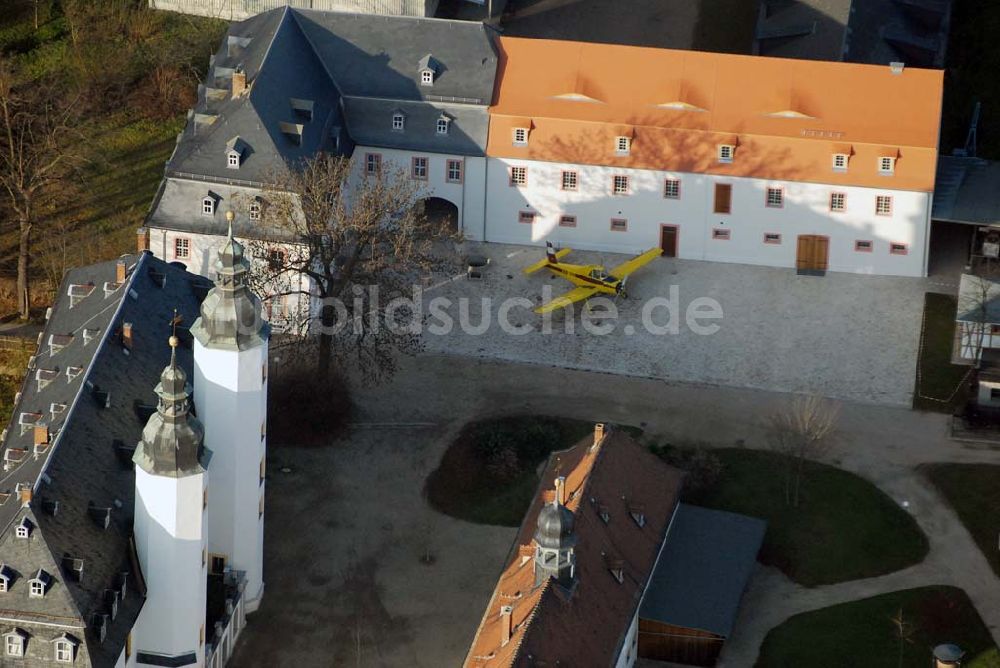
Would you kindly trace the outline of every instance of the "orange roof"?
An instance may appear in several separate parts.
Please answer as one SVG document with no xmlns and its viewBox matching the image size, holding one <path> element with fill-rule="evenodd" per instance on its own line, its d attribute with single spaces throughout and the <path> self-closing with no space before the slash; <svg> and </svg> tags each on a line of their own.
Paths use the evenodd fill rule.
<svg viewBox="0 0 1000 668">
<path fill-rule="evenodd" d="M 892 74 L 891 67 L 508 37 L 501 37 L 498 88 L 491 114 L 488 156 L 662 170 L 927 191 L 933 190 L 943 84 L 943 71 L 907 68 L 900 74 Z M 615 156 L 614 139 L 624 127 L 632 131 L 633 141 L 629 156 Z M 518 148 L 511 143 L 511 128 L 522 127 L 526 118 L 533 123 L 528 146 Z M 851 151 L 849 170 L 845 174 L 832 171 L 832 155 L 846 147 Z M 878 158 L 888 153 L 899 154 L 894 177 L 878 174 Z M 717 163 L 717 145 L 736 142 L 736 157 L 730 165 Z"/>
<path fill-rule="evenodd" d="M 553 454 L 542 476 L 540 488 L 523 522 L 464 664 L 465 668 L 492 668 L 533 665 L 530 661 L 547 661 L 546 665 L 595 666 L 612 664 L 636 611 L 662 545 L 681 488 L 683 473 L 665 464 L 623 432 L 611 431 L 594 448 L 591 436 L 567 451 Z M 566 507 L 573 512 L 578 542 L 575 549 L 577 583 L 570 593 L 550 580 L 536 586 L 533 563 L 533 537 L 542 504 L 551 501 L 554 479 L 565 475 Z M 502 644 L 503 620 L 500 607 L 512 606 L 510 642 Z M 620 560 L 625 580 L 620 584 L 609 570 L 609 560 Z M 629 507 L 641 506 L 646 522 L 641 528 L 629 515 Z M 606 524 L 598 513 L 600 505 L 607 508 L 610 519 Z"/>
</svg>

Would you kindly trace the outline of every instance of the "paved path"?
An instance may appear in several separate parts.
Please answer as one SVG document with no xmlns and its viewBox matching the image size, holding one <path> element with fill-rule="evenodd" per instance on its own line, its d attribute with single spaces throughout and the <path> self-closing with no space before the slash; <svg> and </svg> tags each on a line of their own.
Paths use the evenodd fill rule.
<svg viewBox="0 0 1000 668">
<path fill-rule="evenodd" d="M 649 434 L 665 435 L 673 442 L 701 443 L 711 446 L 730 446 L 739 441 L 748 447 L 765 448 L 761 418 L 785 400 L 785 395 L 756 390 L 671 383 L 655 380 L 454 356 L 429 355 L 403 361 L 401 372 L 389 386 L 356 396 L 368 419 L 387 421 L 461 421 L 489 415 L 525 412 L 643 425 Z M 735 668 L 753 665 L 766 632 L 794 614 L 886 592 L 927 585 L 944 584 L 963 588 L 969 596 L 1000 645 L 1000 582 L 953 511 L 915 467 L 922 463 L 953 462 L 1000 464 L 1000 451 L 954 443 L 946 437 L 946 416 L 898 408 L 846 402 L 841 405 L 839 439 L 826 460 L 870 480 L 897 501 L 908 501 L 908 508 L 929 539 L 930 553 L 923 563 L 886 576 L 809 589 L 796 585 L 775 569 L 761 568 L 748 593 L 736 634 L 728 642 L 720 665 Z"/>
</svg>

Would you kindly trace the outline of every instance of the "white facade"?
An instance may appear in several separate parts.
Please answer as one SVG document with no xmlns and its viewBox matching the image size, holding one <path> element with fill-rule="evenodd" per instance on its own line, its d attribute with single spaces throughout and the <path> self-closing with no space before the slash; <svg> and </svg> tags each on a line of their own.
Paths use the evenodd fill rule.
<svg viewBox="0 0 1000 668">
<path fill-rule="evenodd" d="M 204 501 L 208 482 L 204 473 L 176 477 L 153 475 L 136 465 L 136 489 L 134 531 L 139 564 L 146 581 L 146 600 L 132 632 L 133 652 L 175 656 L 195 653 L 198 667 L 204 665 L 204 633 L 207 589 L 206 546 L 206 516 Z"/>
<path fill-rule="evenodd" d="M 636 663 L 638 652 L 638 626 L 639 618 L 637 609 L 626 635 L 621 651 L 615 665 L 615 668 L 632 668 Z"/>
<path fill-rule="evenodd" d="M 610 167 L 488 158 L 484 241 L 539 245 L 549 240 L 573 248 L 633 253 L 660 246 L 662 226 L 676 226 L 677 256 L 683 258 L 795 268 L 798 235 L 819 235 L 829 238 L 828 269 L 832 271 L 905 276 L 925 276 L 931 201 L 931 193 L 894 190 L 889 176 L 884 189 L 755 179 Z M 730 184 L 731 188 L 731 214 L 714 214 L 715 184 Z M 666 179 L 679 180 L 679 198 L 665 198 Z M 768 188 L 781 189 L 781 207 L 767 206 Z M 627 194 L 612 193 L 614 176 L 627 178 Z M 875 214 L 879 196 L 891 198 L 889 215 Z M 563 172 L 575 173 L 576 190 L 563 190 Z M 844 211 L 831 211 L 831 194 L 843 194 Z M 523 185 L 512 184 L 512 168 L 525 168 Z M 562 216 L 575 216 L 575 227 L 559 225 Z M 626 221 L 615 225 L 620 229 L 612 229 L 612 219 Z"/>
<path fill-rule="evenodd" d="M 194 343 L 194 399 L 205 430 L 205 444 L 213 453 L 210 474 L 212 493 L 208 513 L 208 551 L 210 556 L 223 556 L 226 566 L 246 572 L 245 604 L 248 612 L 256 611 L 263 593 L 263 535 L 264 461 L 266 450 L 266 392 L 268 347 L 266 342 L 243 350 L 204 346 L 196 337 Z"/>
<path fill-rule="evenodd" d="M 468 240 L 484 240 L 486 177 L 487 158 L 362 146 L 355 147 L 352 169 L 356 172 L 354 178 L 368 163 L 367 155 L 378 155 L 384 169 L 399 168 L 413 179 L 415 175 L 415 158 L 426 159 L 426 176 L 416 179 L 423 197 L 436 197 L 444 199 L 455 205 L 458 211 L 458 228 Z M 457 180 L 449 177 L 455 175 L 453 170 L 449 174 L 449 161 L 461 164 L 461 174 Z"/>
</svg>

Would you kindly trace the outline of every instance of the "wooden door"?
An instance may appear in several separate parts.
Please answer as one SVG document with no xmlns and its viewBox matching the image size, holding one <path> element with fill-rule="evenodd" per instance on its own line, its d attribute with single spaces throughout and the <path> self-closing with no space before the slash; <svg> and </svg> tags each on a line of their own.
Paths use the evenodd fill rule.
<svg viewBox="0 0 1000 668">
<path fill-rule="evenodd" d="M 677 257 L 677 247 L 678 227 L 673 225 L 661 225 L 661 236 L 660 243 L 661 255 L 665 257 Z"/>
<path fill-rule="evenodd" d="M 801 272 L 825 272 L 828 265 L 828 251 L 829 241 L 828 237 L 817 235 L 799 235 L 797 242 L 797 258 L 796 269 Z"/>
</svg>

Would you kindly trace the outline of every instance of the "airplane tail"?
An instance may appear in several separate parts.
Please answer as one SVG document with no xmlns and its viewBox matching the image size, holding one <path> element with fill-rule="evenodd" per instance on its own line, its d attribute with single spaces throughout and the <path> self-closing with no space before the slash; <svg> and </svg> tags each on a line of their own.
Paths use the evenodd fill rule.
<svg viewBox="0 0 1000 668">
<path fill-rule="evenodd" d="M 558 264 L 559 259 L 569 254 L 572 249 L 564 249 L 556 250 L 551 241 L 546 241 L 546 255 L 545 259 L 539 261 L 527 267 L 522 271 L 526 274 L 531 274 L 547 266 Z"/>
<path fill-rule="evenodd" d="M 554 246 L 551 241 L 546 241 L 546 256 L 549 263 L 554 264 L 558 264 L 558 256 L 555 250 Z"/>
</svg>

